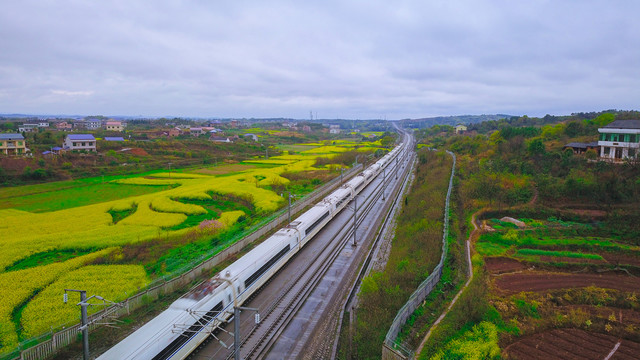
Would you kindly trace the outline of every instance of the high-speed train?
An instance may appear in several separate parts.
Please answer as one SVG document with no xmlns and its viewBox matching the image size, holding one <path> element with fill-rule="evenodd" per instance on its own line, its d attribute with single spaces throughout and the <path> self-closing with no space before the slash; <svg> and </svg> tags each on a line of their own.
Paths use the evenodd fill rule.
<svg viewBox="0 0 640 360">
<path fill-rule="evenodd" d="M 309 210 L 284 227 L 212 278 L 204 282 L 176 301 L 167 309 L 99 357 L 103 360 L 112 359 L 184 359 L 211 334 L 212 330 L 233 316 L 234 296 L 237 296 L 237 303 L 241 304 L 255 292 L 337 214 L 371 181 L 404 151 L 407 151 L 402 143 L 379 160 L 326 197 Z"/>
</svg>

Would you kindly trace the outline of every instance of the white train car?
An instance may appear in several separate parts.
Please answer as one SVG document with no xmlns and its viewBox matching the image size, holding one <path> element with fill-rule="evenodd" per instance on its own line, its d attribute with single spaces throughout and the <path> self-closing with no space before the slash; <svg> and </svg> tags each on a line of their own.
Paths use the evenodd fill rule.
<svg viewBox="0 0 640 360">
<path fill-rule="evenodd" d="M 221 323 L 227 321 L 233 310 L 233 296 L 237 296 L 238 303 L 242 304 L 274 274 L 359 193 L 369 183 L 399 155 L 402 143 L 381 159 L 347 182 L 320 202 L 263 242 L 225 269 L 214 278 L 204 282 L 181 298 L 176 301 L 166 310 L 99 357 L 99 359 L 184 359 L 201 343 L 209 336 L 211 330 Z"/>
</svg>

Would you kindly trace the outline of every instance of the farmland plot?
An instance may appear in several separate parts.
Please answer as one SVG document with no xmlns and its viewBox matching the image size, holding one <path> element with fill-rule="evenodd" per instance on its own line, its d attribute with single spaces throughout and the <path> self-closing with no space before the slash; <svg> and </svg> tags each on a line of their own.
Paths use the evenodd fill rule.
<svg viewBox="0 0 640 360">
<path fill-rule="evenodd" d="M 490 275 L 489 283 L 491 288 L 490 302 L 498 322 L 505 330 L 502 335 L 504 344 L 509 344 L 502 355 L 510 359 L 532 359 L 553 356 L 566 358 L 595 359 L 605 358 L 615 347 L 617 351 L 612 358 L 635 358 L 640 344 L 640 304 L 637 297 L 640 286 L 639 268 L 640 248 L 617 239 L 592 236 L 599 233 L 595 225 L 560 221 L 550 217 L 546 220 L 521 219 L 528 225 L 523 229 L 518 229 L 513 225 L 494 219 L 485 222 L 495 230 L 481 234 L 476 245 L 477 252 L 485 256 L 485 267 Z"/>
</svg>

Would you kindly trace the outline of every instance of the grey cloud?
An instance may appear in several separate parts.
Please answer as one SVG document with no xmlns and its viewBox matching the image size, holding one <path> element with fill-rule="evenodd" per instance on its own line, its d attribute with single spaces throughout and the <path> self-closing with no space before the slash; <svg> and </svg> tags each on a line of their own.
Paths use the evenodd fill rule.
<svg viewBox="0 0 640 360">
<path fill-rule="evenodd" d="M 525 3 L 497 0 L 493 1 L 404 1 L 398 2 L 368 1 L 290 2 L 121 1 L 99 2 L 59 1 L 25 1 L 0 3 L 0 112 L 48 112 L 196 116 L 278 116 L 307 117 L 310 110 L 328 117 L 379 117 L 396 118 L 467 113 L 507 113 L 539 115 L 606 108 L 637 108 L 640 49 L 640 26 L 633 18 L 640 8 L 636 1 L 538 1 Z"/>
</svg>

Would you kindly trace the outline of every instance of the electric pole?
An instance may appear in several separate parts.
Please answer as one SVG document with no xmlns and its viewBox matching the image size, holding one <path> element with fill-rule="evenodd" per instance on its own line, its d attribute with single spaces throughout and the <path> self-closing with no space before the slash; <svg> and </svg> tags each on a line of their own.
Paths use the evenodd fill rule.
<svg viewBox="0 0 640 360">
<path fill-rule="evenodd" d="M 357 196 L 358 195 L 354 196 L 354 206 L 353 225 L 354 228 L 353 233 L 353 241 L 352 245 L 353 247 L 357 246 L 357 238 L 356 234 L 357 230 Z"/>
</svg>

